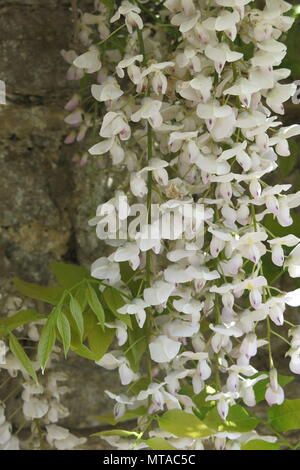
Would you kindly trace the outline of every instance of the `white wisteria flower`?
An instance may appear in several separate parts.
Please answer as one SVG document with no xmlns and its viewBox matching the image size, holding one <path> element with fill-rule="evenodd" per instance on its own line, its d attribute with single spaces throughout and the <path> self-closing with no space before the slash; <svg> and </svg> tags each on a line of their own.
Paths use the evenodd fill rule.
<svg viewBox="0 0 300 470">
<path fill-rule="evenodd" d="M 120 378 L 122 385 L 127 385 L 134 381 L 138 379 L 138 375 L 133 372 L 130 367 L 128 361 L 125 357 L 120 355 L 118 352 L 114 354 L 114 350 L 110 353 L 105 354 L 99 361 L 95 363 L 109 370 L 113 370 L 118 368 L 119 372 Z"/>
<path fill-rule="evenodd" d="M 98 52 L 97 48 L 92 48 L 91 50 L 79 56 L 74 59 L 73 64 L 76 68 L 82 69 L 87 73 L 91 74 L 100 70 L 102 66 L 99 55 L 99 50 Z"/>
<path fill-rule="evenodd" d="M 125 304 L 124 306 L 118 309 L 119 314 L 124 314 L 135 315 L 140 328 L 142 328 L 145 322 L 146 318 L 146 314 L 145 310 L 148 306 L 147 303 L 142 300 L 143 299 L 136 298 L 130 303 Z"/>
<path fill-rule="evenodd" d="M 110 247 L 91 266 L 92 277 L 99 280 L 99 296 L 108 315 L 102 329 L 117 337 L 97 364 L 109 370 L 118 370 L 122 385 L 129 386 L 124 394 L 106 393 L 115 402 L 114 416 L 117 421 L 127 412 L 137 416 L 137 435 L 105 436 L 109 443 L 119 449 L 140 448 L 140 431 L 152 438 L 164 439 L 175 448 L 193 450 L 213 446 L 217 449 L 235 450 L 258 438 L 273 443 L 273 438 L 258 435 L 256 431 L 242 432 L 217 431 L 203 438 L 179 437 L 154 425 L 149 429 L 149 422 L 155 422 L 157 413 L 173 410 L 196 419 L 194 413 L 202 400 L 225 421 L 232 405 L 252 407 L 256 404 L 256 383 L 265 388 L 266 405 L 272 406 L 284 404 L 284 393 L 273 354 L 273 335 L 291 345 L 288 351 L 290 371 L 300 375 L 300 326 L 291 324 L 288 341 L 278 330 L 286 323 L 290 324 L 289 307 L 300 306 L 300 288 L 285 292 L 278 288 L 272 271 L 285 272 L 293 278 L 300 277 L 300 238 L 289 229 L 293 223 L 292 210 L 300 205 L 300 192 L 292 193 L 290 184 L 275 184 L 272 174 L 291 153 L 289 139 L 300 135 L 300 125 L 283 126 L 278 116 L 284 114 L 284 103 L 295 94 L 295 85 L 288 82 L 290 71 L 280 66 L 288 49 L 280 38 L 292 25 L 293 19 L 287 15 L 291 5 L 282 0 L 268 0 L 258 7 L 250 0 L 215 0 L 211 3 L 192 0 L 167 0 L 148 9 L 147 2 L 120 1 L 114 12 L 96 1 L 96 15 L 83 15 L 80 35 L 89 50 L 79 56 L 73 51 L 64 52 L 70 67 L 68 75 L 74 78 L 98 72 L 89 87 L 97 112 L 86 112 L 85 100 L 75 94 L 67 104 L 65 120 L 71 130 L 66 141 L 80 140 L 90 128 L 99 126 L 101 141 L 91 143 L 90 153 L 103 170 L 114 164 L 106 189 L 118 188 L 114 196 L 109 195 L 107 203 L 101 204 L 90 224 L 96 226 L 96 235 Z M 268 356 L 268 365 L 261 373 L 256 358 L 260 347 Z M 69 438 L 67 432 L 53 427 L 53 445 Z M 107 43 L 94 44 L 93 25 Z M 106 289 L 118 298 L 117 306 L 108 304 Z M 42 400 L 37 391 L 31 395 L 27 386 L 27 400 Z M 109 29 L 108 24 L 119 21 L 118 25 Z M 142 448 L 147 448 L 147 438 L 143 438 Z M 9 368 L 16 374 L 18 365 Z"/>
<path fill-rule="evenodd" d="M 149 347 L 150 353 L 152 360 L 158 363 L 168 362 L 176 357 L 181 347 L 181 343 L 173 340 L 169 338 L 165 335 L 160 335 L 151 342 L 150 341 Z"/>
<path fill-rule="evenodd" d="M 143 22 L 139 14 L 141 11 L 139 7 L 133 4 L 126 0 L 125 0 L 118 9 L 115 14 L 111 17 L 110 22 L 114 22 L 119 20 L 122 14 L 125 18 L 125 22 L 129 33 L 132 33 L 134 27 L 138 27 L 140 29 L 144 28 L 143 27 Z"/>
<path fill-rule="evenodd" d="M 160 111 L 162 104 L 162 102 L 158 100 L 154 100 L 150 98 L 145 98 L 142 105 L 138 111 L 131 115 L 131 120 L 134 122 L 138 122 L 142 119 L 146 119 L 150 124 L 153 128 L 158 128 L 162 125 L 163 121 Z"/>
</svg>

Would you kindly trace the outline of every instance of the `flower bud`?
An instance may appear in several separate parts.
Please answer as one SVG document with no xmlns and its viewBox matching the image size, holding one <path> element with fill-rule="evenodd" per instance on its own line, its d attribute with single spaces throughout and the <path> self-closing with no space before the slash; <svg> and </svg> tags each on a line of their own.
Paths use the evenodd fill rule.
<svg viewBox="0 0 300 470">
<path fill-rule="evenodd" d="M 260 183 L 256 180 L 252 180 L 249 186 L 249 190 L 254 199 L 260 198 L 262 190 Z"/>
</svg>

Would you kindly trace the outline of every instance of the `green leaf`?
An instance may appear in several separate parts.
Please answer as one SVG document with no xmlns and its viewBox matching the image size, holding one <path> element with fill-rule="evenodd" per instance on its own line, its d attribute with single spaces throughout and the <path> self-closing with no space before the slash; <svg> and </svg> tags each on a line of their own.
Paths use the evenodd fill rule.
<svg viewBox="0 0 300 470">
<path fill-rule="evenodd" d="M 299 150 L 297 142 L 293 139 L 289 139 L 289 146 L 291 154 L 289 157 L 283 157 L 279 158 L 278 163 L 279 161 L 279 169 L 283 176 L 285 177 L 291 174 L 297 162 Z"/>
<path fill-rule="evenodd" d="M 256 401 L 258 403 L 263 400 L 265 399 L 265 394 L 269 383 L 269 379 L 263 379 L 255 384 L 253 388 L 254 390 Z M 278 374 L 278 382 L 281 387 L 284 387 L 294 380 L 294 376 L 284 376 L 280 374 Z M 261 372 L 263 373 L 257 375 L 265 374 L 264 373 L 264 372 Z"/>
<path fill-rule="evenodd" d="M 54 312 L 48 319 L 42 330 L 40 340 L 38 346 L 38 356 L 41 366 L 43 374 L 45 369 L 45 368 L 50 355 L 55 343 L 56 337 L 56 330 L 55 332 L 57 316 L 58 312 Z"/>
<path fill-rule="evenodd" d="M 96 416 L 96 419 L 101 422 L 109 424 L 113 426 L 121 422 L 129 421 L 135 419 L 140 416 L 144 416 L 147 412 L 146 408 L 144 407 L 140 407 L 133 410 L 128 410 L 118 419 L 115 418 L 113 414 L 107 414 L 99 416 Z"/>
<path fill-rule="evenodd" d="M 102 306 L 94 289 L 89 285 L 88 286 L 86 290 L 86 295 L 88 303 L 90 307 L 97 317 L 100 324 L 103 325 L 105 321 L 105 315 L 104 310 Z"/>
<path fill-rule="evenodd" d="M 291 11 L 290 12 L 290 16 L 292 16 L 296 18 L 300 15 L 300 5 L 299 3 L 293 6 Z"/>
<path fill-rule="evenodd" d="M 70 311 L 74 319 L 80 335 L 81 340 L 83 338 L 84 330 L 84 324 L 82 310 L 80 305 L 78 301 L 70 294 L 70 302 L 69 307 L 70 305 Z"/>
<path fill-rule="evenodd" d="M 38 382 L 37 376 L 31 361 L 27 355 L 23 348 L 17 339 L 16 336 L 11 333 L 10 332 L 9 339 L 9 346 L 11 351 L 14 355 L 19 361 L 23 368 L 33 379 L 37 384 Z"/>
<path fill-rule="evenodd" d="M 101 0 L 101 4 L 102 3 L 109 8 L 112 9 L 114 8 L 115 0 Z"/>
<path fill-rule="evenodd" d="M 128 340 L 124 346 L 124 350 L 126 351 L 125 357 L 130 361 L 130 365 L 134 372 L 138 372 L 141 359 L 143 355 L 147 348 L 146 331 L 146 323 L 143 328 L 139 327 L 135 318 L 134 318 L 132 322 L 132 330 L 128 329 Z"/>
<path fill-rule="evenodd" d="M 70 347 L 71 341 L 71 331 L 69 322 L 66 316 L 61 312 L 59 313 L 57 320 L 57 327 L 60 335 L 62 339 L 64 349 L 64 353 L 65 357 L 66 357 Z"/>
<path fill-rule="evenodd" d="M 228 431 L 229 432 L 248 432 L 256 428 L 260 421 L 260 420 L 254 417 L 250 416 L 246 409 L 239 405 L 231 406 L 226 420 L 222 420 L 220 417 L 216 407 L 207 413 L 203 422 L 208 426 L 218 432 Z"/>
<path fill-rule="evenodd" d="M 276 237 L 283 237 L 290 234 L 294 234 L 294 235 L 299 237 L 300 235 L 300 218 L 299 214 L 293 212 L 292 217 L 294 222 L 291 226 L 287 227 L 282 227 L 274 217 L 273 215 L 269 214 L 267 214 L 264 218 L 264 224 L 268 230 L 269 229 Z"/>
<path fill-rule="evenodd" d="M 135 432 L 124 430 L 118 429 L 114 429 L 112 430 L 102 431 L 95 433 L 94 433 L 90 436 L 115 436 L 130 437 L 134 436 L 135 437 L 139 437 L 139 434 Z"/>
<path fill-rule="evenodd" d="M 56 278 L 59 284 L 66 289 L 70 289 L 84 279 L 89 279 L 90 275 L 89 271 L 85 268 L 81 266 L 63 263 L 64 262 L 53 262 L 49 265 Z"/>
<path fill-rule="evenodd" d="M 14 284 L 17 290 L 24 295 L 31 298 L 35 299 L 40 300 L 53 305 L 57 305 L 62 297 L 64 292 L 63 288 L 58 286 L 50 287 L 41 286 L 37 284 L 27 282 L 17 278 L 14 278 Z"/>
<path fill-rule="evenodd" d="M 193 411 L 197 418 L 201 420 L 201 421 L 204 420 L 208 412 L 214 408 L 214 405 L 208 405 L 206 406 L 201 406 L 193 409 Z"/>
<path fill-rule="evenodd" d="M 106 353 L 114 338 L 116 329 L 111 328 L 107 328 L 103 329 L 97 324 L 89 331 L 87 338 L 90 348 L 94 356 L 96 361 L 99 361 L 105 353 Z"/>
<path fill-rule="evenodd" d="M 269 408 L 268 413 L 269 422 L 275 430 L 280 432 L 284 432 L 295 429 L 299 430 L 300 426 L 300 399 L 293 400 L 287 400 L 281 405 L 276 405 Z"/>
<path fill-rule="evenodd" d="M 180 389 L 179 394 L 190 396 L 197 407 L 194 411 L 195 415 L 201 420 L 203 420 L 209 411 L 215 406 L 215 402 L 207 402 L 206 399 L 207 395 L 211 395 L 217 392 L 211 386 L 207 385 L 197 396 L 194 392 L 192 385 L 188 384 L 184 384 L 182 388 Z"/>
<path fill-rule="evenodd" d="M 272 443 L 265 441 L 257 439 L 254 439 L 242 445 L 241 450 L 249 450 L 247 451 L 254 450 L 279 450 L 280 448 L 280 444 L 276 442 Z"/>
<path fill-rule="evenodd" d="M 84 339 L 87 339 L 91 348 L 90 350 L 86 345 L 82 343 L 82 339 L 78 336 L 78 330 L 76 326 L 71 327 L 72 338 L 71 343 L 71 349 L 77 354 L 82 357 L 95 361 L 99 360 L 106 351 L 111 343 L 115 334 L 115 329 L 110 329 L 104 330 L 97 324 L 97 320 L 95 316 L 91 311 L 86 311 L 84 317 Z M 73 321 L 73 317 L 71 315 L 69 320 Z"/>
<path fill-rule="evenodd" d="M 133 295 L 133 297 L 136 297 L 140 289 L 142 281 L 143 283 L 145 279 L 135 279 L 136 275 L 136 271 L 133 270 L 130 265 L 129 262 L 122 262 L 118 265 L 120 265 L 120 269 L 121 277 L 122 281 L 127 285 Z"/>
<path fill-rule="evenodd" d="M 87 303 L 86 292 L 86 288 L 84 284 L 84 283 L 73 289 L 73 294 L 76 299 L 79 303 L 81 307 L 82 312 L 83 311 L 86 309 L 88 302 Z"/>
<path fill-rule="evenodd" d="M 127 390 L 127 392 L 129 392 L 135 395 L 137 395 L 140 391 L 145 390 L 148 388 L 150 382 L 148 377 L 140 377 L 139 379 L 131 384 Z"/>
<path fill-rule="evenodd" d="M 165 439 L 156 437 L 157 438 L 152 438 L 142 441 L 145 443 L 153 450 L 178 450 L 173 446 L 166 440 Z"/>
<path fill-rule="evenodd" d="M 178 409 L 170 410 L 165 413 L 165 414 L 158 418 L 158 423 L 160 428 L 165 431 L 173 434 L 179 437 L 204 438 L 215 434 L 215 431 L 211 429 L 202 422 L 195 416 Z"/>
<path fill-rule="evenodd" d="M 250 42 L 249 44 L 243 44 L 242 48 L 241 46 L 240 48 L 240 52 L 243 53 L 244 57 L 244 60 L 249 60 L 253 57 L 254 53 L 254 44 Z"/>
<path fill-rule="evenodd" d="M 90 349 L 83 344 L 79 344 L 75 343 L 72 341 L 71 346 L 70 348 L 78 355 L 85 358 L 90 360 L 95 361 L 97 360 L 97 355 L 93 353 Z"/>
<path fill-rule="evenodd" d="M 0 325 L 0 339 L 4 337 L 8 334 L 10 330 L 5 326 Z"/>
<path fill-rule="evenodd" d="M 43 315 L 40 315 L 39 313 L 32 310 L 22 310 L 10 317 L 0 318 L 0 326 L 6 326 L 10 331 L 15 329 L 25 324 L 38 321 L 42 319 L 47 318 Z"/>
<path fill-rule="evenodd" d="M 108 288 L 106 288 L 103 292 L 102 294 L 106 304 L 109 309 L 114 315 L 115 316 L 122 321 L 130 328 L 132 328 L 131 320 L 130 315 L 124 314 L 120 314 L 117 310 L 122 307 L 125 303 L 125 302 L 122 296 L 116 290 Z"/>
<path fill-rule="evenodd" d="M 291 29 L 288 31 L 285 43 L 287 47 L 287 53 L 281 65 L 283 68 L 288 68 L 292 71 L 292 75 L 295 77 L 299 76 L 300 72 L 300 68 L 299 53 L 298 47 L 299 27 L 300 29 L 299 20 L 299 16 L 294 23 Z"/>
</svg>

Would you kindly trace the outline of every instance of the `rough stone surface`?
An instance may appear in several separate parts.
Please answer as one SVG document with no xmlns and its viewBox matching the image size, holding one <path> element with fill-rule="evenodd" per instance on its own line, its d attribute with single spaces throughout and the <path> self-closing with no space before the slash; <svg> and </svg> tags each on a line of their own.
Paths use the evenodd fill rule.
<svg viewBox="0 0 300 470">
<path fill-rule="evenodd" d="M 94 235 L 94 231 L 87 224 L 88 219 L 94 215 L 95 207 L 103 199 L 106 178 L 105 173 L 95 169 L 90 165 L 80 168 L 73 160 L 75 153 L 81 153 L 80 146 L 67 146 L 62 143 L 68 131 L 63 121 L 65 114 L 63 107 L 72 92 L 65 78 L 67 67 L 59 51 L 71 47 L 73 30 L 70 0 L 0 0 L 0 79 L 5 81 L 7 92 L 7 105 L 0 106 L 0 290 L 2 297 L 0 301 L 1 313 L 5 314 L 19 309 L 22 304 L 21 296 L 15 292 L 12 281 L 13 276 L 45 284 L 53 281 L 48 267 L 50 261 L 59 260 L 88 265 L 102 250 Z M 107 388 L 112 388 L 111 382 L 118 383 L 112 375 L 86 360 L 72 356 L 58 367 L 68 373 L 71 392 L 63 399 L 71 412 L 64 424 L 73 429 L 98 425 L 93 416 L 106 412 L 111 405 L 103 391 Z M 8 392 L 7 388 L 0 390 L 0 400 Z M 9 407 L 13 410 L 17 403 L 14 398 Z M 15 415 L 16 424 L 22 418 Z M 31 307 L 42 308 L 30 302 Z"/>
<path fill-rule="evenodd" d="M 53 281 L 48 267 L 49 261 L 57 259 L 88 265 L 103 250 L 86 221 L 93 215 L 97 203 L 108 197 L 106 173 L 89 165 L 81 168 L 73 162 L 74 154 L 81 151 L 78 146 L 67 147 L 62 143 L 67 132 L 63 119 L 64 115 L 63 106 L 71 94 L 70 85 L 65 79 L 66 65 L 60 55 L 60 50 L 71 47 L 73 26 L 69 0 L 0 0 L 0 79 L 6 81 L 8 104 L 0 107 L 0 290 L 2 297 L 0 301 L 1 313 L 5 314 L 21 308 L 22 300 L 15 291 L 12 282 L 14 276 L 46 284 Z M 93 416 L 107 412 L 111 405 L 103 392 L 107 388 L 116 390 L 119 382 L 111 372 L 105 372 L 91 362 L 73 356 L 58 367 L 68 373 L 71 393 L 64 398 L 71 413 L 64 423 L 72 429 L 87 428 L 97 425 Z M 299 113 L 297 106 L 291 106 L 289 123 L 297 122 Z M 11 391 L 5 386 L 0 392 L 0 399 Z M 260 357 L 261 362 L 267 370 L 268 365 L 265 357 Z M 278 359 L 286 350 L 278 346 Z M 299 180 L 299 172 L 295 172 L 293 177 L 296 184 Z M 13 398 L 10 408 L 15 409 L 17 403 Z M 286 372 L 286 360 L 281 372 Z M 27 301 L 26 306 L 35 306 Z"/>
</svg>

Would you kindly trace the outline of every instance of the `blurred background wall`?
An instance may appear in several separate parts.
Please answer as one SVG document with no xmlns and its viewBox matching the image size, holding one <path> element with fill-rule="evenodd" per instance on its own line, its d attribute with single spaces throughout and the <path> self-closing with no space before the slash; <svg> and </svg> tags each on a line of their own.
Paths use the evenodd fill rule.
<svg viewBox="0 0 300 470">
<path fill-rule="evenodd" d="M 65 75 L 68 67 L 59 51 L 73 47 L 73 32 L 72 13 L 69 0 L 0 0 L 0 79 L 6 82 L 7 104 L 0 107 L 0 307 L 2 316 L 24 307 L 38 307 L 27 299 L 23 299 L 14 289 L 12 278 L 17 276 L 27 280 L 47 284 L 52 282 L 48 261 L 57 260 L 88 265 L 100 254 L 102 249 L 87 222 L 93 216 L 96 206 L 108 195 L 105 187 L 106 173 L 89 164 L 82 167 L 74 160 L 86 150 L 87 142 L 67 146 L 63 142 L 69 131 L 63 121 L 67 114 L 63 108 L 78 84 L 66 81 Z M 69 374 L 68 384 L 73 391 L 65 399 L 72 412 L 64 424 L 73 428 L 95 424 L 94 415 L 101 412 L 106 406 L 103 390 L 108 387 L 112 388 L 113 377 L 89 361 L 71 358 L 59 367 Z M 13 408 L 18 398 L 17 394 L 10 404 Z M 2 389 L 0 396 L 5 394 L 10 390 Z M 92 5 L 93 1 L 84 3 Z"/>
<path fill-rule="evenodd" d="M 63 107 L 72 94 L 71 84 L 65 78 L 67 66 L 60 54 L 60 50 L 72 47 L 73 33 L 72 13 L 69 0 L 0 0 L 0 79 L 5 81 L 7 89 L 7 105 L 0 106 L 0 300 L 1 314 L 5 315 L 32 304 L 17 293 L 13 287 L 12 278 L 18 276 L 26 280 L 47 284 L 53 281 L 48 265 L 50 261 L 57 260 L 88 265 L 101 253 L 102 248 L 87 224 L 88 219 L 93 216 L 97 204 L 108 197 L 106 185 L 107 175 L 90 163 L 82 167 L 74 160 L 87 149 L 87 142 L 66 146 L 63 142 L 68 132 L 63 120 L 66 115 Z M 69 373 L 69 385 L 73 391 L 65 398 L 71 412 L 65 423 L 73 429 L 95 425 L 94 415 L 106 412 L 107 402 L 103 393 L 104 389 L 118 387 L 118 382 L 110 372 L 106 372 L 88 361 L 71 358 L 57 366 Z M 295 34 L 290 40 L 290 61 L 293 65 L 293 80 L 300 77 L 299 45 L 300 35 Z M 277 178 L 284 180 L 290 179 L 295 185 L 295 190 L 300 189 L 300 166 L 299 153 L 297 148 L 294 157 L 295 163 L 291 171 L 278 173 Z M 299 123 L 300 106 L 289 103 L 285 123 Z"/>
</svg>

